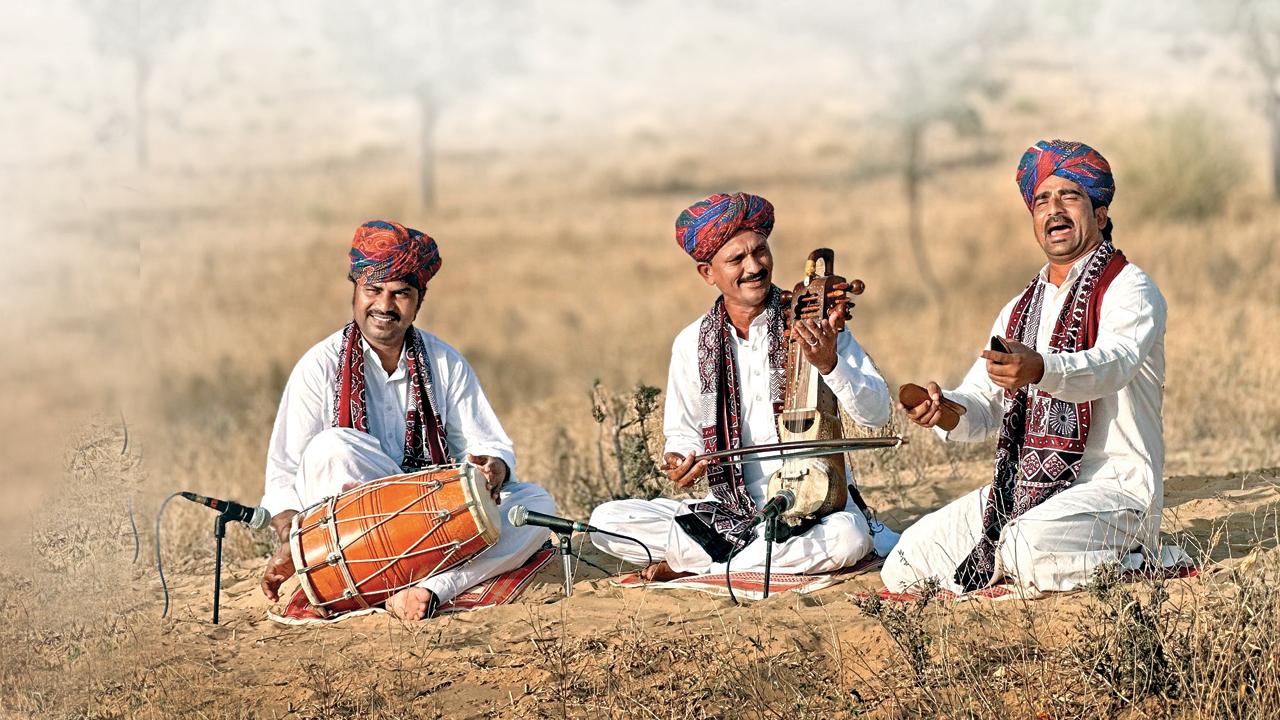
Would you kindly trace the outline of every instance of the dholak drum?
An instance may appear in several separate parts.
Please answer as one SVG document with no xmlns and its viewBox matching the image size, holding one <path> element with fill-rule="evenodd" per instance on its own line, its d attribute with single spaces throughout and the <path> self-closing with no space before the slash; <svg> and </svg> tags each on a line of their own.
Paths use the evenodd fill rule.
<svg viewBox="0 0 1280 720">
<path fill-rule="evenodd" d="M 293 517 L 290 542 L 294 566 L 305 595 L 321 616 L 370 607 L 420 580 L 471 559 L 497 542 L 500 531 L 499 512 L 482 479 L 469 464 L 435 466 L 416 473 L 393 476 L 369 482 L 315 504 Z"/>
</svg>

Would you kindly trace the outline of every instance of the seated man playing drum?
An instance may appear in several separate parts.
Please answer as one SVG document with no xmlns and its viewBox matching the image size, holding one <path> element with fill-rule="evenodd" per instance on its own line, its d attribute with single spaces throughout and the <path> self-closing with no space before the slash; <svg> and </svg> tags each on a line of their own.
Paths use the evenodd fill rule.
<svg viewBox="0 0 1280 720">
<path fill-rule="evenodd" d="M 262 506 L 273 514 L 271 523 L 282 544 L 268 561 L 261 585 L 269 599 L 278 600 L 279 586 L 296 571 L 288 542 L 292 518 L 306 507 L 366 482 L 463 459 L 473 466 L 489 492 L 500 504 L 519 503 L 539 512 L 555 513 L 554 500 L 540 486 L 516 481 L 513 446 L 493 412 L 470 365 L 459 352 L 435 336 L 413 326 L 430 280 L 440 269 L 441 259 L 436 242 L 425 234 L 393 222 L 370 221 L 357 228 L 350 253 L 353 320 L 309 350 L 295 366 L 285 387 L 270 441 Z M 384 606 L 393 615 L 410 621 L 432 616 L 437 607 L 469 587 L 520 566 L 547 540 L 547 530 L 534 527 L 513 527 L 502 512 L 499 542 L 471 562 L 425 579 L 389 597 Z"/>
<path fill-rule="evenodd" d="M 592 526 L 641 539 L 651 550 L 657 564 L 641 572 L 647 580 L 663 580 L 686 575 L 724 572 L 727 559 L 734 570 L 753 570 L 765 566 L 763 524 L 750 531 L 751 519 L 764 504 L 770 476 L 783 465 L 779 459 L 740 466 L 709 463 L 700 453 L 778 442 L 776 419 L 781 409 L 785 373 L 784 308 L 780 291 L 772 282 L 773 258 L 767 239 L 774 225 L 774 206 L 761 196 L 738 193 L 712 195 L 682 212 L 676 222 L 676 241 L 694 259 L 701 279 L 721 293 L 712 308 L 678 334 L 673 344 L 664 418 L 666 473 L 677 486 L 685 489 L 706 474 L 711 494 L 698 501 L 625 499 L 602 504 L 591 515 Z M 804 341 L 803 352 L 835 394 L 840 406 L 860 424 L 879 428 L 891 418 L 887 385 L 837 312 L 828 319 L 797 321 L 793 328 Z M 783 539 L 773 551 L 772 567 L 782 573 L 821 573 L 852 566 L 873 549 L 873 531 L 885 539 L 894 535 L 878 523 L 870 524 L 851 496 L 844 508 Z M 600 550 L 634 563 L 643 563 L 647 556 L 631 542 L 596 533 L 591 538 Z"/>
</svg>

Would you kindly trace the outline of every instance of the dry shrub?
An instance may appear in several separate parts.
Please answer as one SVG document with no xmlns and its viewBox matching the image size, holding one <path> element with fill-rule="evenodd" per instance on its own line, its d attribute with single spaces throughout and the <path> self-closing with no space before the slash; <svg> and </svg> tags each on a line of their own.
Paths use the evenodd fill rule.
<svg viewBox="0 0 1280 720">
<path fill-rule="evenodd" d="M 1252 718 L 1270 716 L 1280 704 L 1280 599 L 1274 590 L 1279 564 L 1273 550 L 1265 561 L 1247 570 L 1234 569 L 1186 602 L 1174 602 L 1164 582 L 1152 582 L 1136 589 L 1116 584 L 1117 571 L 1101 569 L 1089 589 L 1097 604 L 1083 616 L 1078 627 L 1080 639 L 1071 650 L 1085 679 L 1102 682 L 1104 692 L 1099 693 L 1115 711 L 1129 707 L 1168 717 Z"/>
<path fill-rule="evenodd" d="M 1165 646 L 1165 632 L 1171 619 L 1165 609 L 1170 596 L 1164 582 L 1151 582 L 1145 603 L 1140 593 L 1120 583 L 1121 569 L 1114 564 L 1098 568 L 1088 590 L 1096 604 L 1090 606 L 1075 626 L 1080 640 L 1069 651 L 1086 680 L 1100 681 L 1108 690 L 1113 704 L 1132 705 L 1138 700 L 1148 697 L 1167 699 L 1175 692 L 1176 681 L 1171 672 L 1172 659 Z"/>
<path fill-rule="evenodd" d="M 1202 108 L 1188 106 L 1151 117 L 1148 122 L 1130 131 L 1116 155 L 1124 160 L 1112 166 L 1118 168 L 1123 203 L 1145 219 L 1182 220 L 1202 220 L 1222 215 L 1230 195 L 1248 174 L 1248 165 L 1240 148 L 1223 122 Z"/>
<path fill-rule="evenodd" d="M 543 464 L 535 472 L 561 499 L 562 509 L 575 515 L 584 515 L 601 502 L 620 498 L 639 497 L 649 499 L 662 495 L 670 486 L 656 464 L 662 453 L 660 389 L 639 382 L 628 391 L 616 391 L 597 379 L 591 387 L 587 402 L 577 407 L 579 415 L 552 414 L 540 426 L 539 448 L 532 454 L 542 456 Z M 588 429 L 583 421 L 589 416 L 595 427 Z"/>
<path fill-rule="evenodd" d="M 1247 718 L 1272 716 L 1280 700 L 1280 600 L 1274 590 L 1280 563 L 1274 550 L 1251 566 L 1186 584 L 1155 580 L 1124 584 L 1118 566 L 1103 566 L 1088 586 L 1088 599 L 1067 632 L 1065 612 L 1036 603 L 936 604 L 926 614 L 927 599 L 906 606 L 871 598 L 854 601 L 863 612 L 877 619 L 895 647 L 895 660 L 885 669 L 865 667 L 861 709 L 887 708 L 907 716 L 970 717 L 994 718 L 1015 716 L 1108 718 L 1127 715 L 1162 718 L 1204 717 Z"/>
<path fill-rule="evenodd" d="M 876 619 L 891 639 L 905 662 L 905 667 L 913 674 L 917 684 L 927 687 L 931 673 L 934 668 L 933 635 L 926 627 L 923 616 L 926 609 L 937 594 L 940 588 L 937 579 L 930 579 L 924 583 L 916 599 L 909 603 L 899 603 L 882 600 L 878 594 L 872 593 L 862 597 L 855 597 L 852 602 L 863 614 Z"/>
</svg>

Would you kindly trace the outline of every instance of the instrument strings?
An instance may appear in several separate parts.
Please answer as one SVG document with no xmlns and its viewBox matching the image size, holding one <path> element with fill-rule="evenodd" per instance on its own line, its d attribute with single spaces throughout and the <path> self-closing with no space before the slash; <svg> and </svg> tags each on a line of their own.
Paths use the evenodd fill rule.
<svg viewBox="0 0 1280 720">
<path fill-rule="evenodd" d="M 799 344 L 801 340 L 793 328 L 791 335 L 792 362 L 791 375 L 788 386 L 795 390 L 787 397 L 798 407 L 787 407 L 784 402 L 784 409 L 793 410 L 799 409 L 798 405 L 809 397 L 809 385 L 810 375 L 808 368 L 809 364 Z M 807 309 L 802 309 L 798 314 L 797 321 L 805 319 L 814 319 L 821 315 L 822 300 L 815 298 L 818 302 Z M 804 304 L 803 298 L 798 302 Z"/>
</svg>

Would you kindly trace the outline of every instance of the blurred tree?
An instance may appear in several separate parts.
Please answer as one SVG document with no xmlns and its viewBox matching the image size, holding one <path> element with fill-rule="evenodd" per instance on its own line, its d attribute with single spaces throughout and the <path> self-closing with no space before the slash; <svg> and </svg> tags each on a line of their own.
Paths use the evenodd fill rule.
<svg viewBox="0 0 1280 720">
<path fill-rule="evenodd" d="M 149 141 L 147 97 L 153 66 L 160 52 L 183 34 L 201 24 L 208 8 L 207 0 L 79 0 L 79 4 L 93 25 L 96 45 L 102 54 L 125 58 L 132 65 L 135 126 L 135 157 L 139 168 L 146 168 L 149 163 Z"/>
<path fill-rule="evenodd" d="M 434 207 L 437 200 L 436 157 L 436 131 L 441 112 L 500 75 L 518 69 L 517 41 L 527 20 L 520 4 L 468 3 L 457 0 L 383 0 L 361 5 L 340 0 L 328 0 L 321 10 L 327 35 L 341 48 L 342 59 L 360 71 L 364 80 L 373 84 L 375 92 L 411 95 L 419 112 L 418 143 L 419 199 L 425 208 Z"/>
<path fill-rule="evenodd" d="M 930 175 L 947 167 L 993 160 L 986 146 L 982 112 L 984 104 L 1000 99 L 1004 86 L 993 69 L 999 66 L 991 56 L 1016 36 L 1021 24 L 1017 10 L 999 2 L 944 4 L 928 2 L 899 2 L 891 20 L 865 26 L 875 30 L 853 46 L 865 74 L 888 88 L 885 104 L 875 118 L 890 127 L 899 138 L 902 158 L 900 167 L 907 210 L 907 236 L 921 279 L 939 304 L 944 302 L 943 286 L 935 274 L 926 249 L 924 236 L 922 187 Z M 956 138 L 973 140 L 975 147 L 970 155 L 930 160 L 926 138 L 934 128 L 948 128 Z"/>
<path fill-rule="evenodd" d="M 1246 56 L 1258 71 L 1263 82 L 1263 108 L 1269 131 L 1272 189 L 1273 197 L 1280 199 L 1280 3 L 1252 0 L 1242 5 L 1239 21 L 1245 40 Z"/>
<path fill-rule="evenodd" d="M 943 3 L 908 0 L 893 4 L 869 3 L 844 3 L 815 12 L 794 13 L 775 9 L 774 23 L 804 31 L 851 52 L 858 76 L 853 85 L 861 100 L 875 108 L 870 121 L 896 137 L 896 157 L 882 166 L 871 163 L 855 172 L 863 178 L 887 170 L 900 174 L 906 207 L 906 233 L 920 280 L 934 301 L 944 303 L 943 286 L 933 268 L 925 243 L 923 188 L 930 176 L 948 168 L 990 162 L 995 157 L 988 147 L 982 112 L 1002 96 L 1003 85 L 994 56 L 1017 37 L 1024 23 L 1022 6 L 984 0 L 961 3 Z M 947 130 L 955 140 L 964 140 L 971 148 L 950 148 L 934 157 L 928 139 L 939 129 Z M 806 3 L 791 8 L 811 8 Z"/>
</svg>

